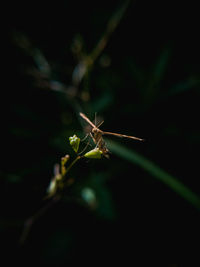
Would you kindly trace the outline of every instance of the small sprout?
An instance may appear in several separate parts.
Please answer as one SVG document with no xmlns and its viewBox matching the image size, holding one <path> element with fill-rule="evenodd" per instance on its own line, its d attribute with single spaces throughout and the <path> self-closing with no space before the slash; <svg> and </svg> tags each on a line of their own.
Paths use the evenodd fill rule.
<svg viewBox="0 0 200 267">
<path fill-rule="evenodd" d="M 102 155 L 102 151 L 98 148 L 94 148 L 94 149 L 88 152 L 84 155 L 84 157 L 89 158 L 97 159 L 101 159 Z"/>
<path fill-rule="evenodd" d="M 60 172 L 60 165 L 59 164 L 55 164 L 54 167 L 54 178 L 52 179 L 56 179 L 54 180 L 58 181 L 62 179 L 62 176 Z"/>
<path fill-rule="evenodd" d="M 56 181 L 59 181 L 63 179 L 61 178 L 63 178 L 61 174 L 59 174 L 55 176 Z"/>
<path fill-rule="evenodd" d="M 76 135 L 71 136 L 73 137 L 69 137 L 70 144 L 75 152 L 77 153 L 79 148 L 80 141 L 80 137 L 79 139 Z"/>
<path fill-rule="evenodd" d="M 54 176 L 60 175 L 60 165 L 56 163 L 54 166 Z"/>
<path fill-rule="evenodd" d="M 47 189 L 47 193 L 49 196 L 49 197 L 54 195 L 56 193 L 57 189 L 57 183 L 55 178 L 53 178 L 50 183 Z"/>
<path fill-rule="evenodd" d="M 61 158 L 61 161 L 62 165 L 65 165 L 69 159 L 70 157 L 68 154 L 66 155 L 65 156 Z"/>
<path fill-rule="evenodd" d="M 66 167 L 65 166 L 70 157 L 69 155 L 65 155 L 65 156 L 61 158 L 61 173 L 63 177 L 65 175 L 67 171 L 66 172 Z"/>
</svg>

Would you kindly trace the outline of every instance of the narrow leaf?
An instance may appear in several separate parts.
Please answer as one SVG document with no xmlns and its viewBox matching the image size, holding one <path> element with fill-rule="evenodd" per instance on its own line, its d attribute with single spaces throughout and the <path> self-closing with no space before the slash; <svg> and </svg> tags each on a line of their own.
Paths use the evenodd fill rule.
<svg viewBox="0 0 200 267">
<path fill-rule="evenodd" d="M 108 140 L 106 142 L 111 152 L 116 155 L 129 161 L 130 162 L 135 164 L 139 166 L 148 172 L 155 178 L 159 180 L 170 188 L 182 197 L 189 202 L 198 209 L 200 210 L 200 197 L 193 192 L 185 185 L 181 182 L 176 179 L 176 178 L 169 174 L 161 168 L 151 161 L 140 155 L 134 151 L 127 148 L 115 142 Z"/>
</svg>

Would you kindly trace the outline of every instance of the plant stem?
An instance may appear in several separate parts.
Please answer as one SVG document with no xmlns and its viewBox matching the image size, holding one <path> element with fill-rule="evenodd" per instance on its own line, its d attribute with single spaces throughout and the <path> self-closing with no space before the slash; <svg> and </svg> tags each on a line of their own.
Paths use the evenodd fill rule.
<svg viewBox="0 0 200 267">
<path fill-rule="evenodd" d="M 22 246 L 25 242 L 35 221 L 45 214 L 52 206 L 60 200 L 60 197 L 58 196 L 54 196 L 56 197 L 52 198 L 50 202 L 49 202 L 35 213 L 35 214 L 30 217 L 25 221 L 22 233 L 19 240 L 19 245 Z"/>
<path fill-rule="evenodd" d="M 77 156 L 75 160 L 70 164 L 68 168 L 66 168 L 66 173 L 69 172 L 69 171 L 72 167 L 81 157 L 82 156 Z"/>
</svg>

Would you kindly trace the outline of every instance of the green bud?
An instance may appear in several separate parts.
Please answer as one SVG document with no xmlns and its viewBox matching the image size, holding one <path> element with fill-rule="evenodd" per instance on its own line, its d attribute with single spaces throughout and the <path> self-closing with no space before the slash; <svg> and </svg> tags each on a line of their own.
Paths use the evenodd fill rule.
<svg viewBox="0 0 200 267">
<path fill-rule="evenodd" d="M 75 152 L 77 153 L 79 148 L 80 141 L 80 137 L 79 139 L 76 135 L 71 136 L 73 137 L 69 137 L 70 144 Z"/>
<path fill-rule="evenodd" d="M 86 154 L 83 156 L 87 158 L 100 159 L 102 155 L 102 151 L 100 150 L 98 149 L 100 148 L 96 148 L 92 150 L 86 153 Z"/>
<path fill-rule="evenodd" d="M 69 155 L 65 155 L 65 156 L 61 158 L 61 161 L 62 165 L 65 165 L 69 159 L 71 157 Z"/>
<path fill-rule="evenodd" d="M 65 156 L 61 158 L 61 173 L 63 177 L 66 173 L 66 169 L 65 165 L 69 159 L 71 157 L 69 155 L 65 155 Z"/>
</svg>

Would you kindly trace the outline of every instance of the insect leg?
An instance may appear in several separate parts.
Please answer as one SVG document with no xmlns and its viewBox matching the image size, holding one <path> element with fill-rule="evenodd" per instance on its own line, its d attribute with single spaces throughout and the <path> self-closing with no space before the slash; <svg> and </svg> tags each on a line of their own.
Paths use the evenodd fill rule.
<svg viewBox="0 0 200 267">
<path fill-rule="evenodd" d="M 86 145 L 81 152 L 78 153 L 78 155 L 80 155 L 86 150 L 89 145 L 91 145 L 90 142 L 90 140 L 89 140 Z"/>
<path fill-rule="evenodd" d="M 94 124 L 97 125 L 97 120 L 96 122 L 97 116 L 97 112 L 95 112 L 95 119 Z"/>
<path fill-rule="evenodd" d="M 80 140 L 81 142 L 86 140 L 89 135 L 90 134 L 86 134 L 86 136 L 82 139 Z"/>
<path fill-rule="evenodd" d="M 90 134 L 89 134 L 95 144 L 96 144 L 96 141 L 91 132 Z"/>
</svg>

